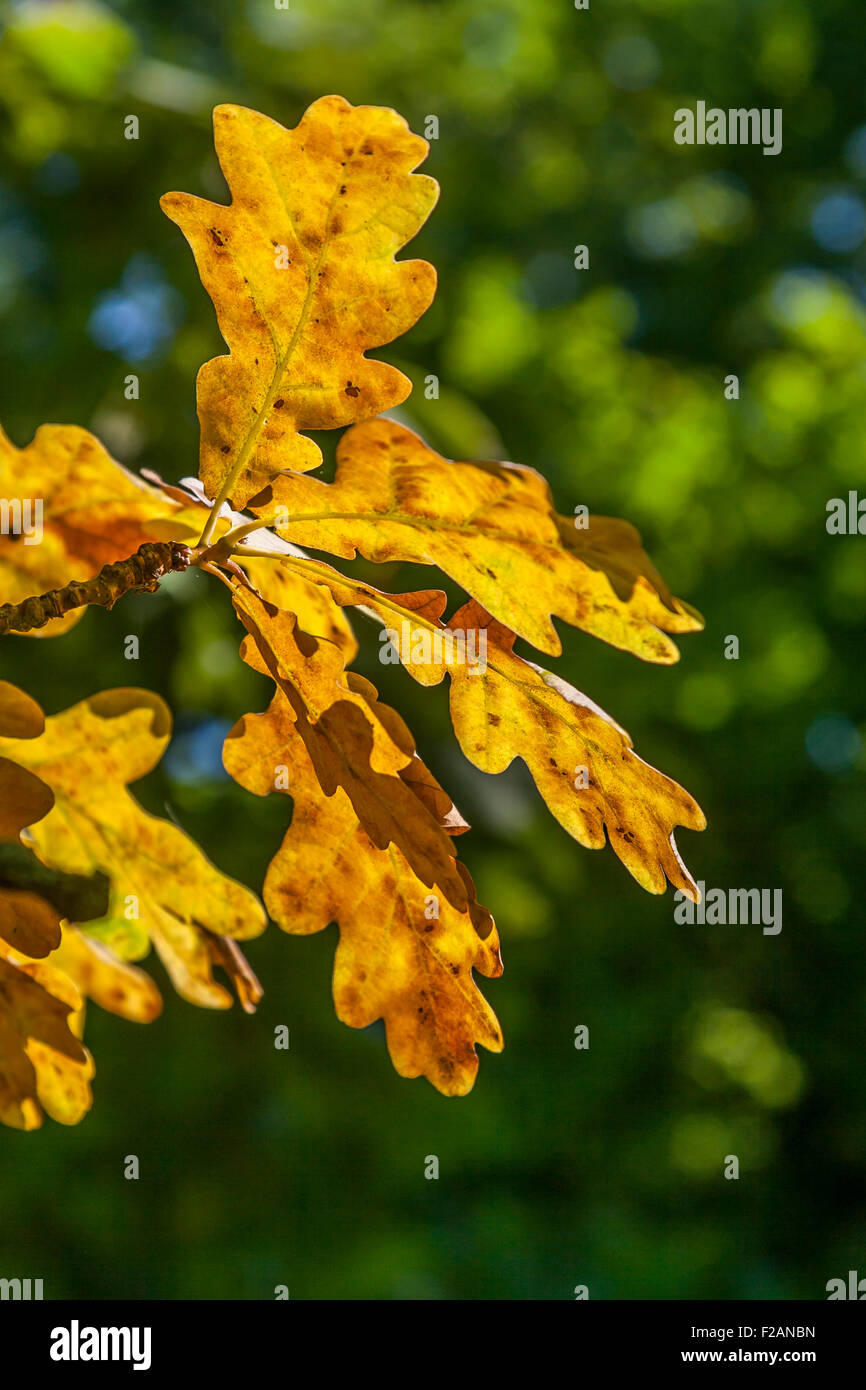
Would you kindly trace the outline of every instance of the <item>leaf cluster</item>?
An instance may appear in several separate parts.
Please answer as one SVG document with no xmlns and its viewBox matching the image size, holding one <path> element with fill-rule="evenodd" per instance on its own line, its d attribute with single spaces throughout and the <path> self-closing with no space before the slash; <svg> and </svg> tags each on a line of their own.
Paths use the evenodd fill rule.
<svg viewBox="0 0 866 1390">
<path fill-rule="evenodd" d="M 701 617 L 670 593 L 629 523 L 597 515 L 577 520 L 557 514 L 545 479 L 523 464 L 446 460 L 391 415 L 411 390 L 401 371 L 369 354 L 407 331 L 431 303 L 437 277 L 425 261 L 396 259 L 436 204 L 436 181 L 415 172 L 427 148 L 395 112 L 328 97 L 314 103 L 293 131 L 241 106 L 220 106 L 214 113 L 216 150 L 233 200 L 227 207 L 186 193 L 167 193 L 161 205 L 189 242 L 229 352 L 203 365 L 196 385 L 201 444 L 198 478 L 176 483 L 128 474 L 85 429 L 47 424 L 22 451 L 0 434 L 0 494 L 43 500 L 42 544 L 0 535 L 0 598 L 12 605 L 92 578 L 150 543 L 177 542 L 190 562 L 231 592 L 243 661 L 274 684 L 267 710 L 242 714 L 224 742 L 229 775 L 252 794 L 286 796 L 287 830 L 264 878 L 263 901 L 216 869 L 183 830 L 144 811 L 127 789 L 158 762 L 170 738 L 171 716 L 162 699 L 142 689 L 107 690 L 49 719 L 24 692 L 0 683 L 0 1119 L 30 1129 L 43 1115 L 75 1123 L 88 1109 L 93 1063 L 81 1040 L 85 998 L 140 1023 L 159 1013 L 160 993 L 136 962 L 154 948 L 178 993 L 194 1004 L 222 1009 L 232 1001 L 213 969 L 224 970 L 246 1010 L 262 992 L 237 943 L 259 935 L 269 917 L 288 933 L 305 934 L 339 923 L 333 997 L 339 1018 L 357 1028 L 383 1018 L 393 1065 L 405 1077 L 426 1076 L 444 1095 L 465 1094 L 475 1081 L 478 1045 L 500 1051 L 502 1031 L 474 976 L 501 974 L 499 935 L 454 844 L 470 827 L 421 757 L 405 721 L 351 665 L 358 649 L 349 615 L 360 611 L 381 625 L 381 658 L 400 662 L 422 687 L 449 681 L 450 715 L 459 747 L 474 766 L 495 775 L 522 758 L 552 815 L 579 844 L 596 849 L 607 843 L 646 891 L 697 891 L 675 845 L 675 827 L 704 828 L 703 813 L 686 791 L 638 757 L 627 732 L 581 692 L 514 649 L 518 638 L 549 657 L 561 652 L 555 618 L 647 662 L 669 664 L 679 657 L 673 637 L 700 629 Z M 451 615 L 440 589 L 391 594 L 348 576 L 322 557 L 352 558 L 433 566 L 463 589 L 466 600 Z M 309 432 L 342 428 L 334 482 L 315 477 L 323 458 Z M 36 638 L 64 634 L 82 614 L 78 607 L 36 628 Z"/>
</svg>

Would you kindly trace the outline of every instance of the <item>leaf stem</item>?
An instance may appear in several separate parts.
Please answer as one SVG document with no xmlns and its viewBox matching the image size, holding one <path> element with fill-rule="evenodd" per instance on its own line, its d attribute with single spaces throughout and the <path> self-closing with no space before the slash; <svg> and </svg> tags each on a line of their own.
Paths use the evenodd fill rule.
<svg viewBox="0 0 866 1390">
<path fill-rule="evenodd" d="M 207 517 L 197 544 L 196 549 L 206 548 L 209 544 L 218 519 L 221 508 L 226 498 L 221 494 L 214 501 Z"/>
<path fill-rule="evenodd" d="M 248 535 L 256 531 L 267 530 L 267 526 L 258 518 L 244 523 L 235 527 L 224 534 L 218 543 L 219 547 L 226 547 L 229 553 L 234 545 Z"/>
</svg>

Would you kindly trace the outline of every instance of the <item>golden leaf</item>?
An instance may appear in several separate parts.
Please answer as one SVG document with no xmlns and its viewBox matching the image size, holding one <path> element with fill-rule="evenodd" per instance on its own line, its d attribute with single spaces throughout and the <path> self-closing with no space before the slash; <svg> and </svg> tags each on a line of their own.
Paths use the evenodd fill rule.
<svg viewBox="0 0 866 1390">
<path fill-rule="evenodd" d="M 61 944 L 52 956 L 51 963 L 71 979 L 83 997 L 91 999 L 102 1008 L 133 1022 L 148 1023 L 161 1013 L 162 999 L 156 984 L 146 972 L 120 960 L 108 947 L 67 923 L 63 928 Z"/>
<path fill-rule="evenodd" d="M 28 446 L 18 451 L 0 429 L 0 497 L 10 506 L 18 508 L 18 526 L 28 522 L 32 535 L 36 537 L 37 503 L 41 508 L 41 540 L 34 544 L 27 534 L 0 531 L 0 602 L 16 604 L 27 598 L 91 578 L 106 564 L 127 558 L 149 539 L 173 539 L 166 520 L 175 509 L 174 503 L 117 464 L 92 434 L 75 426 L 42 425 Z M 41 637 L 64 634 L 83 614 L 84 608 L 75 610 L 28 635 Z M 149 523 L 163 519 L 159 537 L 153 535 Z"/>
<path fill-rule="evenodd" d="M 145 812 L 126 790 L 126 784 L 146 775 L 161 758 L 170 737 L 170 713 L 161 698 L 143 689 L 120 689 L 103 692 L 47 720 L 44 735 L 28 742 L 0 739 L 0 755 L 9 753 L 44 779 L 55 795 L 54 809 L 29 831 L 40 859 L 50 867 L 84 875 L 100 870 L 111 877 L 116 894 L 136 903 L 139 919 L 157 950 L 178 992 L 192 1003 L 223 1009 L 231 1004 L 230 994 L 212 978 L 212 959 L 205 930 L 239 939 L 254 937 L 264 929 L 266 920 L 260 903 L 250 891 L 218 871 L 180 828 Z"/>
<path fill-rule="evenodd" d="M 466 887 L 455 860 L 449 836 L 429 807 L 411 788 L 411 769 L 415 753 L 413 736 L 396 713 L 376 701 L 374 688 L 354 673 L 346 673 L 343 652 L 334 644 L 301 631 L 294 615 L 277 610 L 250 591 L 238 586 L 233 597 L 236 611 L 251 637 L 241 647 L 242 658 L 255 669 L 270 676 L 285 695 L 321 786 L 329 798 L 339 786 L 344 789 L 362 826 L 378 849 L 396 845 L 424 884 L 436 887 L 461 911 L 467 904 Z M 403 774 L 410 769 L 410 782 Z"/>
<path fill-rule="evenodd" d="M 362 605 L 377 613 L 392 636 L 395 654 L 420 684 L 435 685 L 449 674 L 451 719 L 463 752 L 479 769 L 492 774 L 503 772 L 517 756 L 527 764 L 542 798 L 561 825 L 586 848 L 603 848 L 606 838 L 631 874 L 648 892 L 663 893 L 667 880 L 696 901 L 698 890 L 675 845 L 674 827 L 702 830 L 707 823 L 699 806 L 685 790 L 636 755 L 629 734 L 593 702 L 567 682 L 513 653 L 514 635 L 472 600 L 455 613 L 446 627 L 440 620 L 447 597 L 436 589 L 394 596 L 346 578 L 322 562 L 286 559 L 282 566 L 299 568 L 312 582 L 318 576 L 339 604 Z"/>
<path fill-rule="evenodd" d="M 266 874 L 264 897 L 270 916 L 288 933 L 309 934 L 337 921 L 341 930 L 332 983 L 336 1010 L 341 1021 L 359 1029 L 383 1017 L 389 1051 L 396 1070 L 405 1077 L 424 1075 L 445 1095 L 463 1095 L 471 1089 L 478 1067 L 476 1043 L 497 1052 L 503 1045 L 499 1024 L 473 979 L 473 969 L 492 979 L 502 973 L 498 937 L 490 914 L 476 902 L 471 878 L 460 864 L 469 897 L 463 911 L 429 893 L 397 845 L 378 849 L 365 832 L 346 793 L 339 786 L 332 796 L 324 796 L 287 699 L 279 689 L 266 713 L 245 716 L 228 735 L 224 750 L 225 767 L 241 785 L 261 796 L 274 790 L 274 768 L 286 764 L 293 807 L 292 823 Z M 448 799 L 421 763 L 415 784 L 430 787 L 448 804 Z"/>
<path fill-rule="evenodd" d="M 331 485 L 308 477 L 280 477 L 251 508 L 290 542 L 353 559 L 357 551 L 373 562 L 406 561 L 436 565 L 505 626 L 544 652 L 559 655 L 562 646 L 550 619 L 553 614 L 607 642 L 651 662 L 668 664 L 678 660 L 678 650 L 666 634 L 700 630 L 703 621 L 694 611 L 672 597 L 641 548 L 639 535 L 630 525 L 606 517 L 590 517 L 588 531 L 580 531 L 555 512 L 547 482 L 533 469 L 516 464 L 454 462 L 444 459 L 409 430 L 387 419 L 357 425 L 343 436 L 337 449 L 337 478 Z"/>
<path fill-rule="evenodd" d="M 418 230 L 437 201 L 436 181 L 411 173 L 427 154 L 427 142 L 410 133 L 403 118 L 387 108 L 352 106 L 340 96 L 326 96 L 311 105 L 296 128 L 288 130 L 262 114 L 236 105 L 217 106 L 213 116 L 217 154 L 233 198 L 228 208 L 185 193 L 166 193 L 160 204 L 189 241 L 230 355 L 212 359 L 198 373 L 197 394 L 201 436 L 200 476 L 210 497 L 243 507 L 282 468 L 305 472 L 322 461 L 317 445 L 298 431 L 336 428 L 371 417 L 404 401 L 412 386 L 399 370 L 363 355 L 407 331 L 429 305 L 435 291 L 435 270 L 424 261 L 394 261 L 394 255 Z"/>
<path fill-rule="evenodd" d="M 677 849 L 673 831 L 678 826 L 700 831 L 707 825 L 703 812 L 687 791 L 636 755 L 630 735 L 597 705 L 569 683 L 514 654 L 512 647 L 515 636 L 471 601 L 454 614 L 447 627 L 457 635 L 487 633 L 487 670 L 476 675 L 463 663 L 449 664 L 451 714 L 457 738 L 466 756 L 484 772 L 501 773 L 517 756 L 525 762 L 548 808 L 564 828 L 586 848 L 603 848 L 606 837 L 622 863 L 647 892 L 664 893 L 668 882 L 697 902 L 698 890 Z"/>
<path fill-rule="evenodd" d="M 353 661 L 358 651 L 357 641 L 342 608 L 335 603 L 326 587 L 312 582 L 304 575 L 272 560 L 239 557 L 238 558 L 258 594 L 273 607 L 295 614 L 299 628 L 314 637 L 323 639 L 339 648 L 347 666 Z"/>
</svg>

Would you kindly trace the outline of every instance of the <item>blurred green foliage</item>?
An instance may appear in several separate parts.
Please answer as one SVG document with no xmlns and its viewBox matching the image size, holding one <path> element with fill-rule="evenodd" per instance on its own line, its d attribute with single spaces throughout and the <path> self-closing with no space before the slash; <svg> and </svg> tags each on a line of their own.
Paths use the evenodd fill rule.
<svg viewBox="0 0 866 1390">
<path fill-rule="evenodd" d="M 578 13 L 564 0 L 303 0 L 189 5 L 58 0 L 9 6 L 0 48 L 0 420 L 19 446 L 47 419 L 92 427 L 124 463 L 176 477 L 196 471 L 195 370 L 222 345 L 186 246 L 157 208 L 168 188 L 226 197 L 210 141 L 209 110 L 216 101 L 247 103 L 292 126 L 318 94 L 397 107 L 419 132 L 430 114 L 440 121 L 425 170 L 442 181 L 442 202 L 412 248 L 439 268 L 437 303 L 393 353 L 417 384 L 400 416 L 450 454 L 515 458 L 545 472 L 565 513 L 578 503 L 634 521 L 673 589 L 706 613 L 706 633 L 684 640 L 680 666 L 654 669 L 569 631 L 558 669 L 630 729 L 642 755 L 690 788 L 709 814 L 706 834 L 680 837 L 685 859 L 707 885 L 783 888 L 784 930 L 676 925 L 672 899 L 645 896 L 611 854 L 580 850 L 549 817 L 520 765 L 495 782 L 470 768 L 450 740 L 444 688 L 420 693 L 404 673 L 378 665 L 369 635 L 362 668 L 407 715 L 425 756 L 474 825 L 462 849 L 501 928 L 506 976 L 484 986 L 506 1029 L 506 1053 L 483 1058 L 474 1094 L 458 1102 L 392 1073 L 379 1026 L 356 1034 L 334 1020 L 328 987 L 336 932 L 290 940 L 273 928 L 248 951 L 267 988 L 258 1016 L 205 1014 L 167 994 L 164 1016 L 144 1031 L 91 1010 L 87 1033 L 98 1063 L 95 1110 L 79 1128 L 0 1137 L 0 1274 L 45 1278 L 46 1297 L 270 1298 L 277 1283 L 299 1298 L 568 1298 L 584 1282 L 593 1298 L 812 1298 L 864 1258 L 863 1140 L 866 1111 L 862 864 L 866 835 L 862 743 L 866 539 L 825 533 L 826 501 L 863 485 L 866 319 L 862 14 L 855 0 L 615 0 Z M 245 710 L 264 707 L 267 685 L 237 660 L 238 630 L 219 587 L 196 574 L 87 618 L 61 642 L 4 641 L 1 674 L 26 686 L 52 712 L 109 684 L 139 684 L 164 693 L 175 711 L 178 734 L 166 764 L 137 789 L 149 808 L 174 815 L 223 868 L 256 887 L 284 828 L 284 808 L 245 795 L 218 772 L 219 734 Z M 673 110 L 696 103 L 783 108 L 784 148 L 774 159 L 754 147 L 675 147 Z M 141 633 L 141 662 L 123 660 L 123 634 Z M 378 570 L 383 588 L 432 574 Z M 273 1050 L 275 1024 L 290 1026 L 291 1051 Z M 723 1180 L 725 1154 L 740 1156 L 740 1181 Z M 140 374 L 140 401 L 123 399 L 127 372 Z M 137 1184 L 121 1176 L 127 1153 L 142 1160 Z M 425 1155 L 439 1155 L 440 1181 L 424 1181 Z M 590 269 L 574 270 L 574 245 L 590 247 Z M 440 399 L 423 399 L 428 373 L 441 379 Z M 589 1051 L 572 1046 L 577 1025 L 590 1027 Z M 126 115 L 139 115 L 139 140 L 124 139 Z M 740 377 L 740 400 L 723 396 L 728 373 Z M 739 660 L 724 659 L 727 635 L 740 637 Z"/>
</svg>

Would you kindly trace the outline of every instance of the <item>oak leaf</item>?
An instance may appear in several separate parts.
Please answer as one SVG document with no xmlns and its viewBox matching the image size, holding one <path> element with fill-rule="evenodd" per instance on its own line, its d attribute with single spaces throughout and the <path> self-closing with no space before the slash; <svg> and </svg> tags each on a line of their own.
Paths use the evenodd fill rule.
<svg viewBox="0 0 866 1390">
<path fill-rule="evenodd" d="M 68 923 L 63 927 L 61 944 L 51 957 L 51 963 L 73 981 L 83 998 L 91 999 L 102 1008 L 129 1021 L 144 1023 L 152 1021 L 161 1012 L 162 1000 L 158 987 L 146 972 L 119 959 L 108 947 Z"/>
<path fill-rule="evenodd" d="M 629 734 L 597 705 L 563 679 L 513 652 L 514 635 L 471 599 L 443 624 L 446 595 L 437 589 L 392 595 L 346 577 L 320 561 L 285 559 L 281 568 L 295 567 L 330 590 L 336 603 L 371 609 L 384 624 L 392 653 L 421 685 L 435 685 L 450 676 L 450 710 L 455 732 L 465 756 L 485 773 L 500 774 L 518 757 L 526 763 L 547 806 L 563 827 L 586 848 L 602 848 L 607 837 L 616 854 L 641 886 L 651 893 L 663 893 L 667 880 L 696 901 L 697 887 L 677 849 L 673 832 L 678 825 L 701 831 L 707 822 L 699 806 L 685 790 L 637 756 Z"/>
<path fill-rule="evenodd" d="M 127 558 L 149 539 L 174 539 L 168 520 L 176 505 L 118 464 L 91 433 L 75 426 L 42 425 L 29 445 L 18 451 L 0 428 L 0 496 L 6 506 L 19 509 L 9 515 L 18 527 L 29 525 L 32 537 L 10 525 L 0 528 L 0 603 L 15 603 L 93 577 L 104 565 Z M 81 607 L 27 635 L 43 637 L 63 634 L 80 619 L 85 610 Z M 156 536 L 150 526 L 158 518 L 162 524 Z"/>
<path fill-rule="evenodd" d="M 404 561 L 436 565 L 505 626 L 547 654 L 559 655 L 562 646 L 551 620 L 551 614 L 647 661 L 668 664 L 678 660 L 678 650 L 667 634 L 699 630 L 703 624 L 696 612 L 672 596 L 642 550 L 638 533 L 629 524 L 605 517 L 590 517 L 588 531 L 581 531 L 555 512 L 548 484 L 535 470 L 518 464 L 454 462 L 443 458 L 411 431 L 388 419 L 359 424 L 344 434 L 337 449 L 337 476 L 331 485 L 309 477 L 278 477 L 251 509 L 290 542 L 353 559 L 357 551 L 373 562 Z"/>
<path fill-rule="evenodd" d="M 47 719 L 43 735 L 28 741 L 0 739 L 0 757 L 10 754 L 45 780 L 54 794 L 55 804 L 47 816 L 29 828 L 38 855 L 48 866 L 75 873 L 105 872 L 123 900 L 135 899 L 139 919 L 161 958 L 178 993 L 191 1002 L 220 1009 L 231 1005 L 230 995 L 213 977 L 208 931 L 242 940 L 260 934 L 266 922 L 259 900 L 247 889 L 218 871 L 180 827 L 146 813 L 125 788 L 144 775 L 160 760 L 170 737 L 170 712 L 160 697 L 141 689 L 116 689 L 99 694 Z"/>
<path fill-rule="evenodd" d="M 412 385 L 396 368 L 365 356 L 365 350 L 387 344 L 411 327 L 428 306 L 435 291 L 436 273 L 426 261 L 394 261 L 394 255 L 424 223 L 439 195 L 435 180 L 411 173 L 427 154 L 427 142 L 410 133 L 404 119 L 387 108 L 352 105 L 337 95 L 314 101 L 296 128 L 288 130 L 262 114 L 236 105 L 217 106 L 213 116 L 217 155 L 233 198 L 227 207 L 184 193 L 166 193 L 160 205 L 187 237 L 231 354 L 206 362 L 198 374 L 197 396 L 201 433 L 200 475 L 209 496 L 243 506 L 281 470 L 307 471 L 322 462 L 319 447 L 299 431 L 337 428 L 375 415 L 404 401 Z"/>
<path fill-rule="evenodd" d="M 274 791 L 274 768 L 285 764 L 291 771 L 286 793 L 294 800 L 291 825 L 267 872 L 263 894 L 270 916 L 287 932 L 308 935 L 337 920 L 341 931 L 332 981 L 336 1012 L 341 1021 L 359 1029 L 384 1018 L 389 1051 L 398 1074 L 408 1077 L 426 1076 L 444 1095 L 463 1095 L 471 1089 L 478 1068 L 477 1043 L 494 1052 L 503 1048 L 500 1026 L 473 979 L 473 969 L 492 979 L 502 973 L 498 936 L 490 914 L 476 900 L 471 878 L 461 864 L 469 900 L 462 910 L 430 893 L 397 845 L 379 849 L 365 832 L 346 793 L 339 786 L 331 796 L 324 795 L 287 698 L 279 689 L 266 713 L 245 716 L 230 733 L 223 748 L 226 768 L 241 785 L 260 796 Z M 447 820 L 451 802 L 422 763 L 414 784 L 436 793 Z"/>
<path fill-rule="evenodd" d="M 707 826 L 703 812 L 687 791 L 636 755 L 630 735 L 602 709 L 568 682 L 513 652 L 514 635 L 470 601 L 453 615 L 447 626 L 457 636 L 487 632 L 487 669 L 477 677 L 462 664 L 449 664 L 451 714 L 457 738 L 466 756 L 486 773 L 501 773 L 517 756 L 525 762 L 543 799 L 560 824 L 586 848 L 603 848 L 606 839 L 635 880 L 650 893 L 664 893 L 667 881 L 697 902 L 698 889 L 677 848 L 674 833 L 677 826 L 699 831 Z"/>
<path fill-rule="evenodd" d="M 345 673 L 345 653 L 333 643 L 301 631 L 294 614 L 275 609 L 253 592 L 237 586 L 234 597 L 235 608 L 250 637 L 241 645 L 242 658 L 255 669 L 270 676 L 285 696 L 325 796 L 342 787 L 371 841 L 381 850 L 396 845 L 425 885 L 437 888 L 459 910 L 467 906 L 466 886 L 457 866 L 449 835 L 403 774 L 410 774 L 416 751 L 411 734 L 396 712 L 378 703 L 369 684 L 353 673 Z"/>
</svg>

